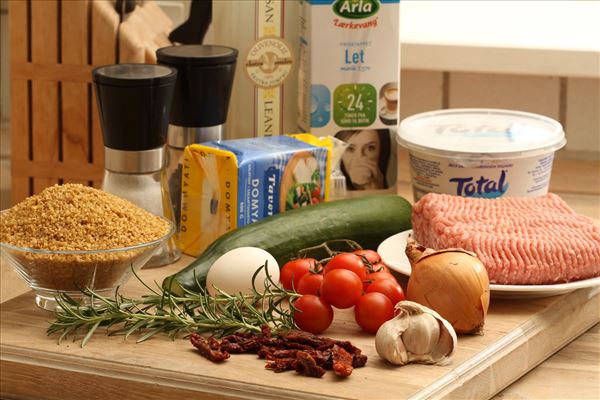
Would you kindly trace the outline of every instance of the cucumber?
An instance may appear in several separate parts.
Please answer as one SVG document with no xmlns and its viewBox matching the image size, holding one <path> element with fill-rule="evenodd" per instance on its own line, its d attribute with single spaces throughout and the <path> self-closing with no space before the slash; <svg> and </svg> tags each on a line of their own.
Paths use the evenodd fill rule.
<svg viewBox="0 0 600 400">
<path fill-rule="evenodd" d="M 209 269 L 216 259 L 228 251 L 238 247 L 251 246 L 261 248 L 271 253 L 281 266 L 296 255 L 300 249 L 318 245 L 326 241 L 336 239 L 347 239 L 354 240 L 366 249 L 375 249 L 383 240 L 392 235 L 411 228 L 411 204 L 402 197 L 391 195 L 375 195 L 326 203 L 300 208 L 266 218 L 227 233 L 216 240 L 195 260 L 179 272 L 166 278 L 163 282 L 163 288 L 179 295 L 183 294 L 182 288 L 197 292 L 199 289 L 198 285 L 204 286 Z"/>
</svg>

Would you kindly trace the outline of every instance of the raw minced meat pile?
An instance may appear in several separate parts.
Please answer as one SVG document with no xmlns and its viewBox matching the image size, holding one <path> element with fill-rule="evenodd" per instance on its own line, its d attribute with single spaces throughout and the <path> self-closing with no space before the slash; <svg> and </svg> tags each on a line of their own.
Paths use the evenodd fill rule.
<svg viewBox="0 0 600 400">
<path fill-rule="evenodd" d="M 413 208 L 412 223 L 415 238 L 420 244 L 434 249 L 461 248 L 475 252 L 485 265 L 491 283 L 504 284 L 549 284 L 586 279 L 600 275 L 600 229 L 590 218 L 579 215 L 558 196 L 553 194 L 532 198 L 512 198 L 488 199 L 468 198 L 430 193 L 417 202 Z"/>
<path fill-rule="evenodd" d="M 39 194 L 26 199 L 0 215 L 0 241 L 16 246 L 50 250 L 92 250 L 121 248 L 156 240 L 168 233 L 169 225 L 165 220 L 146 211 L 128 201 L 102 191 L 78 184 L 64 184 L 47 188 Z"/>
</svg>

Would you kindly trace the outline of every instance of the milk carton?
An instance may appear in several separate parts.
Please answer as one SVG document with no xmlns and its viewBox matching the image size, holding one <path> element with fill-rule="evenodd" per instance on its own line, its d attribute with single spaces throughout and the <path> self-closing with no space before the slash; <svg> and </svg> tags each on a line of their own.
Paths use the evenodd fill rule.
<svg viewBox="0 0 600 400">
<path fill-rule="evenodd" d="M 399 111 L 399 0 L 302 0 L 300 22 L 299 75 L 299 127 L 318 136 L 331 135 L 343 140 L 349 145 L 344 154 L 341 165 L 349 191 L 392 189 L 396 181 L 396 147 L 393 140 L 397 130 Z"/>
</svg>

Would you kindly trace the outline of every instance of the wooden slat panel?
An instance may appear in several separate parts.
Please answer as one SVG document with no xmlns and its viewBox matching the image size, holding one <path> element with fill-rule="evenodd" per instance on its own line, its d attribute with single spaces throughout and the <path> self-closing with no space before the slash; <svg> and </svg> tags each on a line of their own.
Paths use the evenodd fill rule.
<svg viewBox="0 0 600 400">
<path fill-rule="evenodd" d="M 467 107 L 502 108 L 527 111 L 541 114 L 559 120 L 559 77 L 524 76 L 466 73 L 450 73 L 449 90 L 449 108 Z"/>
<path fill-rule="evenodd" d="M 442 108 L 443 76 L 443 72 L 436 72 L 409 70 L 402 70 L 400 77 L 401 81 L 400 90 L 400 115 L 401 119 L 422 112 L 434 110 Z"/>
<path fill-rule="evenodd" d="M 88 134 L 88 106 L 87 83 L 62 82 L 62 131 L 63 159 L 71 163 L 87 164 L 90 146 Z M 80 0 L 75 2 L 63 2 L 61 8 L 62 16 L 61 20 L 62 26 L 61 42 L 63 64 L 84 65 L 88 63 L 88 0 Z M 89 176 L 82 180 L 63 179 L 65 182 L 88 184 Z"/>
<path fill-rule="evenodd" d="M 116 39 L 119 22 L 119 18 L 111 3 L 107 1 L 93 1 L 91 10 L 92 16 L 92 65 L 98 65 L 111 64 L 116 62 Z M 92 102 L 91 106 L 92 114 L 92 155 L 94 165 L 103 166 L 104 158 L 104 152 L 102 134 L 100 126 L 95 98 L 91 86 L 88 86 L 88 92 Z M 101 182 L 94 180 L 93 184 L 96 188 L 101 186 Z"/>
<path fill-rule="evenodd" d="M 13 160 L 18 159 L 27 160 L 29 156 L 29 130 L 28 107 L 28 97 L 27 80 L 21 79 L 16 79 L 11 74 L 11 81 L 10 98 L 12 109 L 10 122 L 11 144 L 11 152 Z M 27 20 L 27 2 L 9 2 L 10 34 L 10 54 L 11 60 L 22 62 L 27 62 L 28 57 L 27 44 L 28 25 Z M 14 169 L 11 165 L 11 200 L 13 204 L 17 203 L 30 195 L 29 188 L 29 180 L 27 176 L 15 176 Z"/>
<path fill-rule="evenodd" d="M 55 81 L 78 82 L 91 82 L 91 73 L 92 67 L 87 65 L 75 65 L 48 63 L 28 63 L 11 59 L 11 74 L 14 79 L 28 79 L 35 75 L 36 81 Z M 66 40 L 63 35 L 63 42 Z M 66 4 L 72 4 L 69 2 Z M 87 43 L 84 45 L 87 47 Z"/>
<path fill-rule="evenodd" d="M 88 180 L 97 180 L 102 178 L 103 174 L 103 166 L 94 164 L 70 162 L 70 161 L 59 163 L 52 161 L 41 161 L 13 160 L 13 172 L 17 177 L 30 176 L 43 176 L 45 175 L 54 180 L 61 178 L 68 180 L 78 180 L 85 181 L 86 185 Z"/>
<path fill-rule="evenodd" d="M 567 149 L 572 150 L 600 152 L 600 79 L 589 79 L 567 78 L 567 85 L 566 112 L 566 121 Z M 600 171 L 596 171 L 597 175 Z"/>
<path fill-rule="evenodd" d="M 58 104 L 58 82 L 39 81 L 33 80 L 32 95 L 32 105 L 33 159 L 41 161 L 59 161 Z M 31 4 L 32 62 L 53 63 L 58 62 L 58 0 L 32 0 Z M 34 192 L 38 193 L 46 187 L 56 183 L 57 179 L 41 178 L 35 177 L 34 182 Z"/>
</svg>

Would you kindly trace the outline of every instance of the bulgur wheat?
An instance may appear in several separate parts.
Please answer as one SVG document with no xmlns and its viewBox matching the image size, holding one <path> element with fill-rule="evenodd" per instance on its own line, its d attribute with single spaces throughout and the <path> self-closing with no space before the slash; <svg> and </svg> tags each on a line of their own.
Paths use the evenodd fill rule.
<svg viewBox="0 0 600 400">
<path fill-rule="evenodd" d="M 83 254 L 59 254 L 15 251 L 9 248 L 2 249 L 17 262 L 17 267 L 33 288 L 75 292 L 88 288 L 99 290 L 112 289 L 124 281 L 142 253 L 150 251 L 150 247 L 114 252 L 93 252 L 99 250 L 108 250 L 132 246 L 157 240 L 166 235 L 171 228 L 169 222 L 142 209 L 128 201 L 96 189 L 77 184 L 64 184 L 47 188 L 39 194 L 26 199 L 0 215 L 0 241 L 13 246 L 52 251 L 91 251 Z"/>
<path fill-rule="evenodd" d="M 95 250 L 121 248 L 156 240 L 168 233 L 169 225 L 165 220 L 146 211 L 128 201 L 102 191 L 78 184 L 65 184 L 49 187 L 37 195 L 29 197 L 0 215 L 0 241 L 16 246 L 50 250 Z"/>
</svg>

